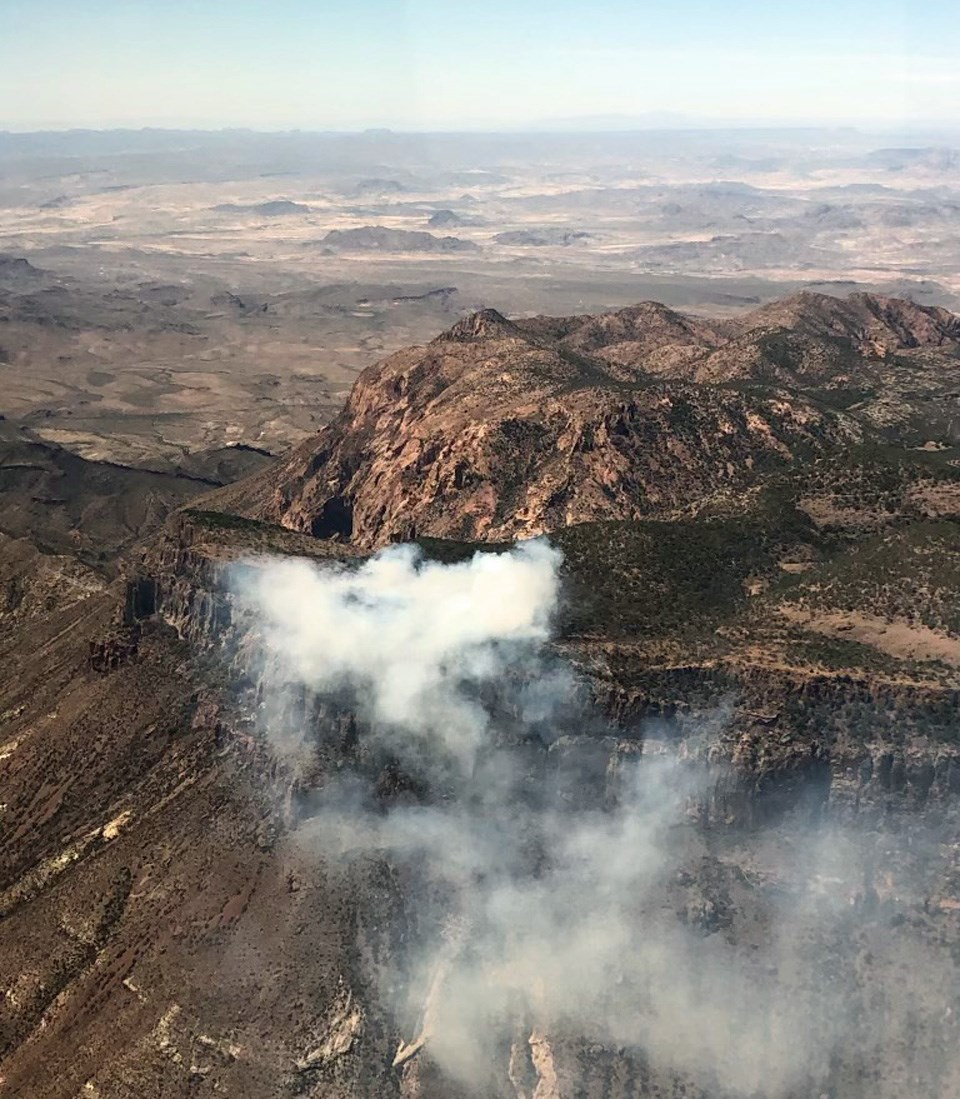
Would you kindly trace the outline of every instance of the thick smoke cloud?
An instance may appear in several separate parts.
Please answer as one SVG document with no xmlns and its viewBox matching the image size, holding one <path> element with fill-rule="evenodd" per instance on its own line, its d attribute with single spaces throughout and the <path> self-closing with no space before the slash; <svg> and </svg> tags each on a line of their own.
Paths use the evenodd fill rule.
<svg viewBox="0 0 960 1099">
<path fill-rule="evenodd" d="M 945 1086 L 957 1064 L 943 1050 L 957 992 L 931 953 L 870 923 L 863 850 L 877 838 L 796 824 L 788 835 L 755 836 L 748 851 L 697 823 L 720 777 L 716 768 L 660 750 L 659 729 L 647 728 L 643 739 L 610 728 L 594 713 L 572 670 L 545 650 L 560 597 L 558 552 L 535 540 L 503 554 L 485 553 L 451 566 L 423 560 L 415 547 L 392 548 L 357 566 L 321 566 L 297 560 L 250 562 L 234 574 L 234 593 L 260 625 L 264 725 L 280 744 L 307 752 L 323 731 L 311 727 L 309 707 L 289 705 L 290 694 L 335 700 L 361 717 L 364 751 L 325 781 L 297 835 L 332 860 L 380 857 L 407 873 L 421 934 L 407 936 L 394 961 L 376 974 L 404 1039 L 400 1059 L 418 1048 L 461 1084 L 483 1092 L 507 1034 L 532 1033 L 626 1049 L 716 1095 L 777 1096 L 816 1094 L 843 1055 L 853 1065 L 888 1055 L 891 1041 L 938 1062 L 924 1070 L 931 1087 Z M 399 793 L 384 790 L 378 778 L 387 762 L 416 779 Z M 877 965 L 868 959 L 878 944 L 909 953 L 909 961 Z M 899 1095 L 903 1081 L 872 1079 L 871 1095 Z"/>
<path fill-rule="evenodd" d="M 490 736 L 490 715 L 475 693 L 479 686 L 497 681 L 523 653 L 546 641 L 558 597 L 557 552 L 544 542 L 531 542 L 508 554 L 479 554 L 466 563 L 448 566 L 421 561 L 416 546 L 403 546 L 382 553 L 357 568 L 319 568 L 304 560 L 290 559 L 250 571 L 244 589 L 262 621 L 270 687 L 275 692 L 285 684 L 303 684 L 319 694 L 348 690 L 375 730 L 391 731 L 397 747 L 409 750 L 412 741 L 455 761 L 462 771 L 469 771 Z M 553 694 L 539 703 L 549 707 Z M 534 690 L 530 706 L 538 705 Z"/>
</svg>

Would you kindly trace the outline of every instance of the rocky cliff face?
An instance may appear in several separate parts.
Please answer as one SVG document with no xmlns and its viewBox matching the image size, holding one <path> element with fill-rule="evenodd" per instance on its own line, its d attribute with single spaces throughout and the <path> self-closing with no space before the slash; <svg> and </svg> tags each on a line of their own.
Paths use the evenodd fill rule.
<svg viewBox="0 0 960 1099">
<path fill-rule="evenodd" d="M 918 971 L 909 979 L 921 1001 L 938 997 L 929 971 L 933 938 L 958 935 L 955 867 L 949 858 L 928 861 L 934 843 L 948 842 L 956 827 L 956 798 L 960 790 L 960 752 L 954 731 L 960 680 L 904 659 L 897 667 L 863 669 L 852 653 L 804 666 L 796 655 L 779 663 L 775 649 L 787 639 L 767 636 L 768 651 L 758 652 L 763 614 L 755 609 L 752 635 L 735 634 L 716 651 L 678 662 L 669 624 L 649 630 L 645 648 L 626 638 L 597 640 L 571 627 L 559 641 L 558 653 L 573 662 L 610 725 L 600 740 L 595 729 L 570 732 L 551 745 L 522 745 L 522 766 L 532 787 L 576 779 L 567 795 L 576 804 L 612 805 L 621 766 L 638 753 L 680 759 L 697 780 L 696 817 L 711 838 L 711 854 L 692 853 L 656 899 L 703 936 L 725 936 L 739 948 L 765 949 L 758 925 L 778 920 L 769 890 L 797 888 L 784 859 L 798 839 L 815 844 L 816 822 L 827 818 L 863 834 L 884 835 L 887 846 L 861 879 L 846 885 L 857 917 L 827 931 L 814 916 L 794 930 L 822 955 L 820 964 L 846 972 L 854 995 L 888 996 L 892 970 L 854 971 L 868 948 L 900 954 L 906 940 L 888 936 L 905 910 L 913 928 L 907 937 Z M 345 974 L 316 1049 L 300 1059 L 300 1079 L 317 1094 L 354 1094 L 374 1078 L 376 1093 L 421 1096 L 480 1093 L 558 1099 L 585 1090 L 611 1099 L 681 1087 L 698 1096 L 735 1094 L 719 1083 L 712 1089 L 656 1056 L 610 1048 L 521 1014 L 504 1023 L 499 1060 L 487 1065 L 470 1087 L 445 1077 L 430 1056 L 430 1027 L 400 1020 L 355 970 Z M 250 622 L 224 587 L 224 570 L 234 553 L 199 518 L 181 523 L 156 563 L 174 581 L 160 584 L 158 611 L 198 651 L 229 656 L 235 682 L 249 684 L 240 710 L 252 714 L 260 696 Z M 315 797 L 347 761 L 366 772 L 387 806 L 418 787 L 371 744 L 362 720 L 329 698 L 308 693 L 288 701 L 296 713 L 282 717 L 308 732 L 305 754 L 271 765 L 283 792 L 283 831 L 291 837 L 310 830 Z M 918 1073 L 897 1022 L 879 1034 L 852 1037 L 850 1050 L 811 1070 L 809 1079 L 854 1096 L 868 1093 L 871 1078 Z M 365 885 L 358 898 L 360 926 L 391 927 L 378 946 L 381 966 L 399 961 L 419 936 L 430 934 L 421 891 L 430 891 L 430 877 L 403 881 L 398 893 Z M 937 1051 L 950 1030 L 928 1035 L 930 1070 L 915 1086 L 934 1095 L 953 1071 Z M 399 1050 L 388 1068 L 378 1043 L 367 1034 L 391 1032 Z M 431 997 L 442 993 L 429 984 L 422 989 L 424 1019 L 429 1019 Z M 771 864 L 758 855 L 757 843 L 779 849 Z M 568 582 L 577 584 L 575 556 Z M 429 788 L 415 795 L 430 803 Z"/>
<path fill-rule="evenodd" d="M 367 548 L 423 535 L 494 541 L 535 534 L 590 520 L 668 515 L 742 497 L 772 472 L 798 468 L 868 441 L 940 445 L 949 425 L 960 369 L 958 320 L 944 311 L 861 294 L 844 301 L 806 294 L 731 322 L 707 323 L 650 303 L 604 316 L 511 322 L 490 310 L 466 319 L 428 345 L 395 355 L 362 375 L 340 417 L 255 488 L 229 494 L 229 506 L 310 533 Z"/>
<path fill-rule="evenodd" d="M 233 560 L 262 553 L 309 553 L 323 563 L 345 551 L 275 528 L 198 512 L 177 519 L 122 588 L 78 612 L 71 629 L 50 638 L 4 693 L 10 732 L 4 792 L 20 831 L 3 848 L 4 953 L 12 965 L 2 1033 L 7 1046 L 6 1081 L 18 1095 L 118 1097 L 132 1088 L 172 1095 L 431 1097 L 479 1094 L 560 1099 L 583 1092 L 614 1099 L 643 1094 L 735 1095 L 642 1051 L 613 1047 L 521 1012 L 505 1021 L 497 1055 L 466 1085 L 441 1073 L 417 1020 L 435 996 L 429 981 L 414 991 L 410 1017 L 397 1013 L 372 973 L 389 970 L 442 925 L 451 902 L 433 881 L 380 858 L 340 867 L 311 842 L 316 795 L 348 764 L 366 774 L 387 806 L 431 798 L 371 742 L 363 721 L 339 700 L 304 691 L 272 718 L 307 731 L 293 755 L 264 736 L 258 627 L 224 582 Z M 960 684 L 947 672 L 907 661 L 882 669 L 823 655 L 803 666 L 789 636 L 746 631 L 738 603 L 712 652 L 681 644 L 668 620 L 651 625 L 644 636 L 597 637 L 583 620 L 567 626 L 556 650 L 574 664 L 610 723 L 601 737 L 587 726 L 550 745 L 523 745 L 523 766 L 534 787 L 577 776 L 565 797 L 600 806 L 615 798 L 618 767 L 637 755 L 677 758 L 698 777 L 697 813 L 710 847 L 691 851 L 646 901 L 701 935 L 745 952 L 764 949 L 784 891 L 793 897 L 797 844 L 812 843 L 817 819 L 863 823 L 868 834 L 884 837 L 869 878 L 815 886 L 850 892 L 851 918 L 829 935 L 813 916 L 794 930 L 848 981 L 851 997 L 886 996 L 905 953 L 914 959 L 908 982 L 919 1006 L 940 996 L 928 970 L 934 942 L 958 937 L 955 868 L 942 854 L 954 833 L 960 762 L 953 728 Z M 818 1085 L 855 1097 L 909 1072 L 919 1095 L 942 1094 L 949 1026 L 924 1038 L 925 1069 L 892 1004 L 889 1025 L 852 1040 L 851 1053 L 810 1069 Z M 92 662 L 82 642 L 92 633 L 113 645 L 114 660 Z M 582 580 L 576 546 L 567 545 L 571 591 Z M 99 746 L 81 772 L 73 762 L 90 742 Z"/>
<path fill-rule="evenodd" d="M 224 513 L 226 492 L 178 516 L 131 561 L 123 581 L 62 600 L 51 617 L 30 608 L 28 635 L 0 640 L 0 784 L 1 1094 L 58 1099 L 231 1094 L 239 1099 L 491 1096 L 519 1099 L 786 1096 L 948 1096 L 959 1089 L 954 955 L 959 941 L 960 652 L 957 457 L 947 438 L 917 450 L 910 413 L 889 395 L 912 377 L 934 395 L 953 378 L 951 317 L 873 298 L 828 306 L 803 297 L 733 325 L 708 325 L 649 305 L 607 317 L 511 322 L 489 312 L 470 317 L 430 346 L 397 355 L 360 382 L 342 419 L 284 466 L 277 483 L 263 474 L 233 492 L 233 504 L 260 519 Z M 693 790 L 668 838 L 664 871 L 626 902 L 634 930 L 600 976 L 562 957 L 583 987 L 608 989 L 603 1026 L 582 1026 L 573 1011 L 547 1012 L 542 973 L 521 982 L 516 1007 L 484 1021 L 488 1056 L 452 1080 L 434 1041 L 456 967 L 471 964 L 485 927 L 433 865 L 374 852 L 344 863 L 318 842 L 317 809 L 330 786 L 353 776 L 374 792 L 374 820 L 400 808 L 426 814 L 449 803 L 449 792 L 387 751 L 348 695 L 301 688 L 268 707 L 260 624 L 227 581 L 234 563 L 288 554 L 351 568 L 367 548 L 417 533 L 428 556 L 456 562 L 485 547 L 435 537 L 499 539 L 546 529 L 562 554 L 563 596 L 549 657 L 571 667 L 591 706 L 551 737 L 533 737 L 506 720 L 496 757 L 534 801 L 548 790 L 572 821 L 616 808 L 630 761 L 674 760 Z M 805 342 L 799 368 L 788 346 L 776 383 L 697 381 L 691 363 L 749 346 L 782 324 Z M 729 1026 L 772 979 L 798 1004 L 820 1004 L 789 1042 Z M 637 1042 L 610 1022 L 639 956 L 645 958 L 643 1003 L 680 1005 Z M 725 1010 L 707 1025 L 696 1000 L 717 995 L 705 974 L 726 957 Z M 539 834 L 504 847 L 547 881 Z M 644 947 L 669 930 L 687 945 L 658 969 Z M 440 941 L 436 966 L 411 975 L 406 960 Z M 800 1076 L 774 1053 L 793 1045 L 805 1051 Z M 301 732 L 293 747 L 274 733 L 290 725 Z M 879 353 L 880 325 L 898 349 Z"/>
<path fill-rule="evenodd" d="M 594 625 L 577 618 L 566 623 L 552 649 L 576 668 L 598 709 L 622 735 L 605 744 L 598 773 L 609 776 L 613 759 L 649 738 L 683 759 L 698 761 L 708 775 L 709 802 L 700 807 L 705 818 L 729 825 L 748 825 L 812 799 L 841 818 L 897 810 L 952 812 L 960 786 L 960 746 L 955 719 L 960 702 L 960 647 L 926 657 L 909 646 L 897 655 L 880 644 L 811 648 L 829 637 L 813 615 L 795 622 L 784 616 L 780 601 L 749 598 L 719 612 L 710 644 L 689 645 L 669 617 L 647 620 L 642 637 L 614 626 L 598 637 Z M 190 512 L 175 521 L 145 561 L 156 600 L 147 610 L 173 628 L 195 653 L 209 657 L 245 692 L 240 707 L 251 718 L 263 698 L 257 656 L 260 625 L 231 593 L 230 571 L 237 559 L 258 560 L 251 553 L 306 555 L 323 565 L 353 560 L 352 551 L 271 529 L 228 531 L 210 527 L 210 514 Z M 325 726 L 332 714 L 328 697 L 297 697 L 298 723 L 314 730 L 330 767 L 342 760 L 340 747 L 330 752 Z M 567 552 L 566 592 L 574 594 L 593 579 L 580 571 L 590 567 L 560 534 L 553 541 Z M 564 751 L 577 752 L 593 742 L 594 732 L 565 736 Z M 709 553 L 702 553 L 697 572 L 711 569 Z M 349 712 L 333 720 L 357 723 Z M 655 564 L 648 560 L 648 576 L 655 576 Z"/>
</svg>

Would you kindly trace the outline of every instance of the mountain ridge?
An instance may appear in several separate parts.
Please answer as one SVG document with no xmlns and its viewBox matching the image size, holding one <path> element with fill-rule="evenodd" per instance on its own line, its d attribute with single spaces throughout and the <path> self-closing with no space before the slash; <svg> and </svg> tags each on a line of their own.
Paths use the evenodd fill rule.
<svg viewBox="0 0 960 1099">
<path fill-rule="evenodd" d="M 606 315 L 510 320 L 491 308 L 469 315 L 423 347 L 405 349 L 363 372 L 339 417 L 258 482 L 225 489 L 224 506 L 321 537 L 335 537 L 366 549 L 422 535 L 494 541 L 545 533 L 578 522 L 665 516 L 741 496 L 767 476 L 862 443 L 948 447 L 960 370 L 960 320 L 947 311 L 864 294 L 838 300 L 825 295 L 801 294 L 728 321 L 687 317 L 657 303 L 644 303 Z M 937 438 L 921 437 L 925 424 L 937 435 L 938 419 L 945 425 Z"/>
<path fill-rule="evenodd" d="M 901 348 L 880 362 L 825 341 L 829 384 L 788 364 L 791 384 L 758 382 L 741 356 L 738 382 L 695 382 L 605 360 L 562 342 L 568 336 L 656 347 L 703 325 L 737 350 L 755 345 L 720 322 L 679 321 L 651 306 L 611 319 L 511 320 L 487 310 L 365 372 L 340 420 L 284 460 L 239 483 L 190 500 L 124 556 L 122 574 L 109 584 L 52 560 L 21 608 L 19 636 L 0 634 L 0 773 L 3 783 L 0 877 L 3 1085 L 14 1094 L 59 1099 L 231 1094 L 236 1099 L 462 1099 L 479 1093 L 503 1099 L 632 1098 L 639 1094 L 742 1096 L 659 1047 L 627 1046 L 540 1016 L 540 978 L 519 984 L 518 1008 L 505 1010 L 497 1045 L 468 1081 L 449 1078 L 426 1019 L 447 975 L 404 981 L 410 951 L 475 935 L 448 883 L 382 849 L 339 861 L 318 838 L 325 798 L 353 775 L 369 785 L 376 821 L 409 809 L 419 831 L 450 798 L 376 736 L 361 707 L 305 684 L 270 705 L 270 681 L 259 655 L 264 626 L 237 595 L 236 576 L 287 563 L 342 578 L 392 538 L 417 537 L 400 559 L 464 564 L 547 527 L 563 593 L 543 668 L 562 660 L 596 709 L 555 738 L 507 720 L 502 732 L 521 783 L 576 812 L 617 803 L 625 767 L 674 759 L 695 781 L 696 841 L 631 916 L 641 939 L 660 918 L 691 934 L 694 949 L 777 966 L 780 928 L 814 967 L 775 974 L 789 998 L 835 974 L 848 1030 L 836 1044 L 836 1014 L 821 1011 L 802 1092 L 865 1099 L 883 1079 L 888 1094 L 951 1095 L 958 1074 L 949 969 L 960 935 L 960 880 L 955 861 L 960 763 L 956 716 L 960 693 L 960 478 L 956 445 L 915 443 L 917 386 L 950 412 L 957 360 L 942 345 Z M 813 874 L 835 824 L 865 837 L 866 869 L 839 879 Z M 841 916 L 829 933 L 810 916 L 828 902 Z M 301 738 L 293 749 L 275 734 L 289 717 Z M 565 483 L 569 496 L 558 504 L 544 494 Z M 488 806 L 482 766 L 474 796 Z M 786 1095 L 765 1083 L 749 1094 Z M 785 901 L 800 921 L 782 924 Z M 0 546 L 21 562 L 22 546 Z"/>
</svg>

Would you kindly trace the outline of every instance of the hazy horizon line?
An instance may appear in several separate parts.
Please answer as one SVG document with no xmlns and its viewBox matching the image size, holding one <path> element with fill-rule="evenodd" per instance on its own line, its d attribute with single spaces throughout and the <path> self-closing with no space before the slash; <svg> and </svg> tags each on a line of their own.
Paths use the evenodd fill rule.
<svg viewBox="0 0 960 1099">
<path fill-rule="evenodd" d="M 542 119 L 509 126 L 465 123 L 459 126 L 422 126 L 376 125 L 347 127 L 329 126 L 278 126 L 159 124 L 154 123 L 90 125 L 51 124 L 24 126 L 0 123 L 0 135 L 13 136 L 126 133 L 283 135 L 332 136 L 389 136 L 495 135 L 510 136 L 535 135 L 553 136 L 585 134 L 674 133 L 713 131 L 817 131 L 862 133 L 917 132 L 960 136 L 960 124 L 923 118 L 905 119 L 816 120 L 744 118 L 706 118 L 679 115 L 657 123 L 643 116 L 588 116 L 559 119 Z"/>
</svg>

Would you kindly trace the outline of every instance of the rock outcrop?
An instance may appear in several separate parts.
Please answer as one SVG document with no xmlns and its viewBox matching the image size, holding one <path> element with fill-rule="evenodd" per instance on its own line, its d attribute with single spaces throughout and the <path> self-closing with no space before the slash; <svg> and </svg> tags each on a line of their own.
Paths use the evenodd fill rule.
<svg viewBox="0 0 960 1099">
<path fill-rule="evenodd" d="M 950 431 L 960 373 L 960 321 L 944 311 L 860 294 L 844 301 L 807 293 L 722 324 L 687 318 L 653 302 L 601 316 L 510 321 L 491 309 L 469 316 L 425 347 L 405 350 L 363 373 L 339 418 L 301 447 L 252 493 L 228 493 L 229 506 L 289 527 L 367 548 L 423 535 L 489 541 L 525 537 L 592 520 L 672 515 L 742 498 L 773 473 L 802 468 L 865 443 L 938 444 Z"/>
<path fill-rule="evenodd" d="M 18 633 L 0 633 L 0 954 L 2 1089 L 32 1099 L 231 1095 L 237 1099 L 446 1099 L 480 1094 L 515 1099 L 685 1094 L 696 1099 L 797 1094 L 944 1096 L 960 1087 L 952 958 L 960 938 L 958 842 L 960 651 L 957 455 L 947 435 L 920 448 L 917 394 L 945 405 L 955 381 L 955 325 L 950 315 L 870 298 L 835 303 L 805 296 L 730 323 L 698 321 L 649 304 L 599 318 L 509 320 L 489 309 L 465 319 L 428 346 L 396 355 L 361 378 L 341 418 L 279 468 L 190 504 L 127 558 L 112 586 L 54 558 L 45 567 L 67 590 L 45 609 L 34 593 L 9 590 Z M 556 790 L 572 814 L 615 805 L 630 760 L 670 758 L 697 781 L 667 845 L 692 845 L 635 906 L 636 936 L 607 974 L 613 1003 L 631 952 L 665 918 L 702 951 L 734 958 L 731 991 L 741 973 L 837 1008 L 803 1022 L 810 1056 L 790 1093 L 778 1081 L 773 1042 L 730 1042 L 727 1083 L 710 1077 L 697 1055 L 716 1035 L 690 1032 L 681 1009 L 651 1048 L 546 1016 L 539 973 L 497 1025 L 492 1055 L 455 1081 L 444 1075 L 432 1047 L 448 970 L 438 964 L 407 986 L 400 976 L 411 951 L 442 938 L 442 962 L 471 951 L 471 927 L 447 882 L 384 851 L 340 863 L 315 838 L 318 799 L 337 780 L 360 776 L 373 793 L 375 816 L 399 805 L 428 815 L 446 795 L 404 768 L 347 695 L 294 689 L 266 705 L 259 625 L 227 579 L 239 558 L 252 570 L 267 556 L 295 555 L 346 570 L 368 549 L 416 535 L 427 555 L 456 562 L 496 541 L 545 531 L 562 554 L 563 595 L 548 656 L 572 667 L 595 715 L 542 739 L 508 721 L 500 738 L 519 787 Z M 862 874 L 825 872 L 822 852 L 849 828 L 869 855 Z M 273 724 L 301 731 L 294 751 L 273 734 Z M 677 972 L 671 961 L 659 971 L 668 999 Z"/>
<path fill-rule="evenodd" d="M 364 226 L 355 228 L 330 230 L 317 244 L 324 249 L 334 252 L 405 252 L 428 253 L 456 253 L 477 252 L 481 249 L 475 242 L 451 236 L 439 236 L 425 231 L 394 229 L 382 226 Z"/>
</svg>

